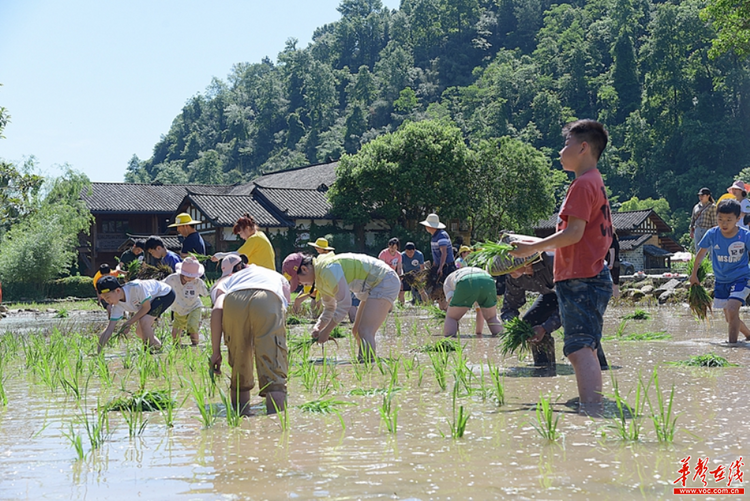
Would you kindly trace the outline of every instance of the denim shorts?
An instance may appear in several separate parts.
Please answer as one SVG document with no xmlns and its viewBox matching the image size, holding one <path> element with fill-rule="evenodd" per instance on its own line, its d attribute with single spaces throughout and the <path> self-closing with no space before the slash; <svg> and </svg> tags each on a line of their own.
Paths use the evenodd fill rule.
<svg viewBox="0 0 750 501">
<path fill-rule="evenodd" d="M 732 299 L 740 301 L 741 305 L 745 305 L 748 294 L 750 294 L 750 281 L 745 278 L 730 283 L 716 282 L 714 288 L 714 297 L 713 308 L 718 309 L 723 309 L 726 305 L 729 299 Z"/>
<path fill-rule="evenodd" d="M 573 279 L 556 282 L 555 287 L 559 303 L 562 324 L 564 331 L 564 343 L 563 354 L 567 356 L 587 346 L 595 351 L 599 348 L 603 329 L 603 314 L 612 295 L 612 282 L 609 270 L 605 267 L 596 277 L 583 279 Z"/>
</svg>

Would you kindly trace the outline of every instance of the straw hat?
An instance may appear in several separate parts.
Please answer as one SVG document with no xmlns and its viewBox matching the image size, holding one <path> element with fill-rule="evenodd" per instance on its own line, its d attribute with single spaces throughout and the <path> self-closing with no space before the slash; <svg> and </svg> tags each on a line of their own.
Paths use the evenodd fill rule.
<svg viewBox="0 0 750 501">
<path fill-rule="evenodd" d="M 434 228 L 443 229 L 447 226 L 440 222 L 438 214 L 432 213 L 427 216 L 426 220 L 420 222 L 420 224 Z"/>
<path fill-rule="evenodd" d="M 191 215 L 187 213 L 179 213 L 175 219 L 175 223 L 168 226 L 169 227 L 175 227 L 185 225 L 190 225 L 201 224 L 202 221 L 193 220 Z"/>
<path fill-rule="evenodd" d="M 459 255 L 465 252 L 470 252 L 472 251 L 471 247 L 464 245 L 462 245 L 459 249 L 458 255 L 459 253 Z"/>
<path fill-rule="evenodd" d="M 327 239 L 323 238 L 319 238 L 314 242 L 308 242 L 308 246 L 309 245 L 317 249 L 318 249 L 330 251 L 336 250 L 332 247 L 329 247 L 329 243 Z"/>
</svg>

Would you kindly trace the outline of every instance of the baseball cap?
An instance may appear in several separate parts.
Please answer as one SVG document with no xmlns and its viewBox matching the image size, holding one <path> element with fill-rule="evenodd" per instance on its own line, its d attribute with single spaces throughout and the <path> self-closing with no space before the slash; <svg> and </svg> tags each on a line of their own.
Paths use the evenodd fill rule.
<svg viewBox="0 0 750 501">
<path fill-rule="evenodd" d="M 116 278 L 110 275 L 106 275 L 108 276 L 104 276 L 97 281 L 96 287 L 99 294 L 102 294 L 110 292 L 118 288 L 121 288 L 121 285 Z"/>
<path fill-rule="evenodd" d="M 286 279 L 290 282 L 290 290 L 295 291 L 299 285 L 298 270 L 305 257 L 304 253 L 299 252 L 288 255 L 284 260 L 282 266 L 282 273 Z"/>
<path fill-rule="evenodd" d="M 232 274 L 234 269 L 236 265 L 242 262 L 242 261 L 239 255 L 235 254 L 231 254 L 222 259 L 221 265 L 222 273 L 222 278 Z"/>
</svg>

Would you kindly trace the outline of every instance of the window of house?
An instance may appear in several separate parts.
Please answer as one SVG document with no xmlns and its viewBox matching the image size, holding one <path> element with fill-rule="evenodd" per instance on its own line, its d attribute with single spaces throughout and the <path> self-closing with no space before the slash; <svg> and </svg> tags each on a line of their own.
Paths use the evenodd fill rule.
<svg viewBox="0 0 750 501">
<path fill-rule="evenodd" d="M 102 222 L 102 233 L 109 234 L 122 234 L 126 233 L 127 227 L 127 221 L 123 220 L 106 220 Z"/>
</svg>

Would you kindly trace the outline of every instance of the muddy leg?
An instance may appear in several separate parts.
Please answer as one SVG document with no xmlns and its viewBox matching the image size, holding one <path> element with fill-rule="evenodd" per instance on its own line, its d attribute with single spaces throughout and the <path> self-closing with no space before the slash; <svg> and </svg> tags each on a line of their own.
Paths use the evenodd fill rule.
<svg viewBox="0 0 750 501">
<path fill-rule="evenodd" d="M 531 351 L 534 362 L 534 366 L 538 367 L 555 368 L 556 364 L 555 359 L 555 355 L 554 338 L 548 333 L 546 333 L 540 342 L 531 344 Z"/>
</svg>

